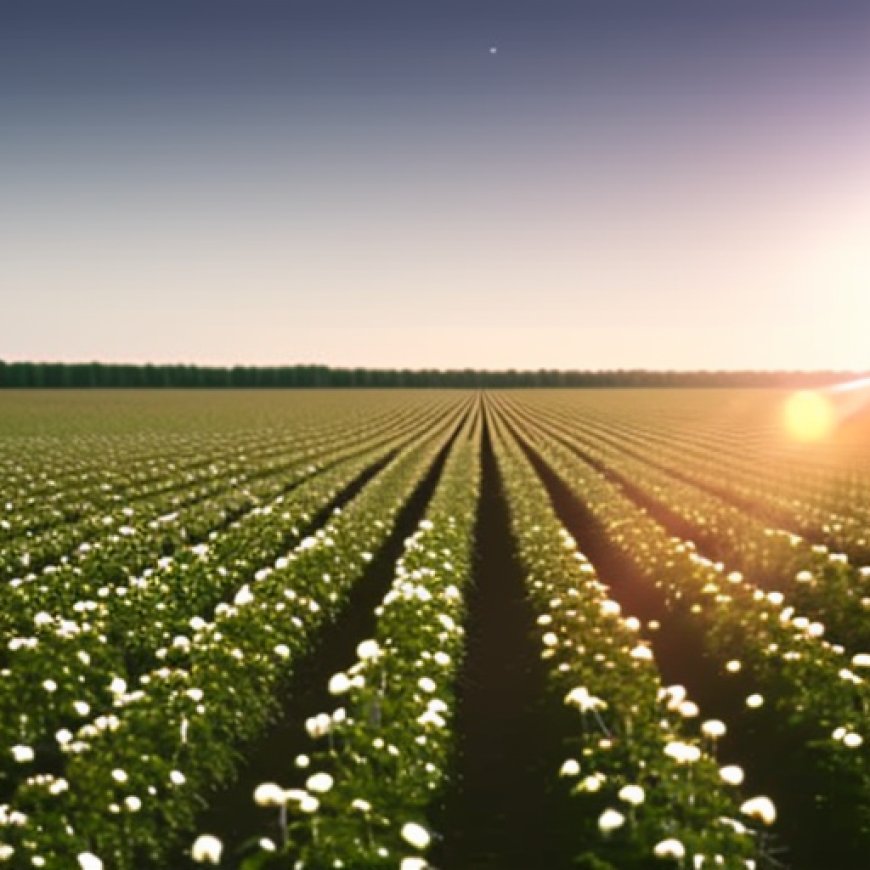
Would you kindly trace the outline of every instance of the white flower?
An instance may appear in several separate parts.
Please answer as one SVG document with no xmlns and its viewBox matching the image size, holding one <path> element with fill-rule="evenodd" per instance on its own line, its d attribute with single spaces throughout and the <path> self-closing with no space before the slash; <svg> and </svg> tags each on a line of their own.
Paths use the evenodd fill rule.
<svg viewBox="0 0 870 870">
<path fill-rule="evenodd" d="M 703 734 L 715 740 L 724 736 L 727 730 L 726 726 L 721 720 L 712 719 L 704 722 L 701 727 L 701 730 Z"/>
<path fill-rule="evenodd" d="M 818 621 L 815 621 L 810 623 L 807 629 L 807 634 L 813 638 L 819 638 L 823 636 L 825 632 L 825 627 L 823 623 Z"/>
<path fill-rule="evenodd" d="M 636 660 L 643 661 L 653 661 L 653 655 L 651 651 L 648 647 L 638 643 L 629 653 L 630 657 Z"/>
<path fill-rule="evenodd" d="M 698 761 L 701 757 L 701 753 L 698 747 L 678 741 L 671 741 L 665 746 L 664 753 L 679 763 L 693 763 Z"/>
<path fill-rule="evenodd" d="M 328 684 L 328 691 L 333 695 L 339 695 L 348 692 L 352 685 L 350 680 L 344 672 L 338 672 L 331 677 Z"/>
<path fill-rule="evenodd" d="M 356 650 L 358 658 L 364 661 L 377 658 L 381 653 L 381 649 L 377 641 L 373 639 L 363 640 L 358 646 Z"/>
<path fill-rule="evenodd" d="M 425 727 L 431 725 L 435 727 L 442 728 L 446 726 L 446 720 L 438 712 L 431 710 L 427 710 L 416 719 L 417 723 Z"/>
<path fill-rule="evenodd" d="M 776 819 L 776 811 L 775 806 L 771 800 L 765 796 L 757 796 L 746 801 L 741 805 L 740 810 L 743 814 L 756 819 L 767 825 L 772 825 Z"/>
<path fill-rule="evenodd" d="M 333 723 L 332 717 L 325 713 L 322 713 L 307 719 L 305 724 L 306 730 L 312 739 L 316 739 L 325 736 L 331 731 Z"/>
<path fill-rule="evenodd" d="M 601 831 L 606 834 L 621 827 L 625 822 L 625 816 L 616 810 L 608 808 L 600 816 L 598 822 L 598 826 Z"/>
<path fill-rule="evenodd" d="M 739 786 L 744 780 L 744 771 L 739 765 L 728 765 L 720 768 L 719 773 L 722 780 L 730 785 Z"/>
<path fill-rule="evenodd" d="M 120 769 L 113 769 L 111 776 L 114 781 L 120 784 L 126 783 L 128 779 L 128 775 L 124 770 Z"/>
<path fill-rule="evenodd" d="M 254 800 L 257 805 L 264 807 L 285 805 L 287 799 L 284 789 L 274 783 L 266 782 L 258 785 L 254 791 Z"/>
<path fill-rule="evenodd" d="M 125 693 L 127 689 L 127 683 L 122 677 L 114 677 L 109 685 L 109 689 L 112 694 L 119 695 Z"/>
<path fill-rule="evenodd" d="M 299 807 L 300 811 L 310 814 L 316 812 L 318 809 L 320 804 L 319 799 L 311 795 L 306 794 L 299 802 Z"/>
<path fill-rule="evenodd" d="M 29 746 L 19 744 L 12 747 L 11 752 L 14 760 L 18 763 L 28 763 L 34 760 L 35 755 L 33 749 Z"/>
<path fill-rule="evenodd" d="M 169 775 L 170 780 L 173 784 L 178 786 L 182 785 L 186 782 L 186 778 L 182 772 L 178 770 L 172 770 Z"/>
<path fill-rule="evenodd" d="M 216 865 L 220 862 L 223 844 L 217 837 L 206 834 L 198 837 L 192 846 L 191 853 L 192 858 L 195 862 Z"/>
<path fill-rule="evenodd" d="M 26 824 L 28 820 L 28 816 L 22 812 L 13 810 L 9 812 L 8 805 L 0 805 L 0 825 L 6 825 L 20 827 Z"/>
<path fill-rule="evenodd" d="M 605 776 L 600 773 L 595 773 L 584 778 L 579 784 L 578 789 L 583 792 L 594 793 L 599 791 L 605 781 Z"/>
<path fill-rule="evenodd" d="M 654 856 L 664 858 L 674 858 L 680 860 L 685 857 L 685 848 L 681 841 L 674 838 L 671 838 L 660 841 L 654 848 Z"/>
<path fill-rule="evenodd" d="M 51 679 L 47 679 L 42 682 L 43 687 L 47 692 L 52 693 L 56 691 L 58 687 L 57 683 Z"/>
<path fill-rule="evenodd" d="M 685 718 L 693 718 L 698 716 L 700 712 L 698 705 L 688 699 L 679 704 L 677 709 L 681 716 Z"/>
<path fill-rule="evenodd" d="M 82 717 L 87 716 L 90 711 L 90 706 L 87 702 L 79 700 L 73 703 L 73 708 L 78 715 Z"/>
<path fill-rule="evenodd" d="M 545 646 L 550 647 L 556 646 L 558 643 L 558 635 L 552 632 L 546 632 L 542 637 L 542 641 Z"/>
<path fill-rule="evenodd" d="M 742 663 L 738 660 L 734 659 L 726 662 L 726 670 L 730 673 L 736 673 L 740 671 L 742 667 Z"/>
<path fill-rule="evenodd" d="M 659 690 L 658 695 L 659 700 L 663 700 L 667 699 L 667 706 L 669 710 L 677 710 L 682 702 L 687 698 L 687 691 L 685 687 L 679 684 L 675 684 Z"/>
<path fill-rule="evenodd" d="M 762 706 L 764 702 L 764 696 L 758 693 L 750 694 L 746 699 L 746 706 L 752 709 L 756 709 Z"/>
<path fill-rule="evenodd" d="M 423 677 L 419 678 L 417 685 L 423 691 L 429 693 L 433 693 L 437 688 L 435 681 L 428 677 Z"/>
<path fill-rule="evenodd" d="M 843 737 L 842 741 L 845 746 L 849 748 L 859 748 L 863 743 L 863 739 L 861 735 L 854 732 L 849 732 Z"/>
<path fill-rule="evenodd" d="M 415 822 L 406 822 L 401 829 L 401 835 L 404 840 L 412 846 L 418 849 L 426 849 L 431 841 L 431 837 L 427 829 Z"/>
<path fill-rule="evenodd" d="M 306 781 L 306 787 L 309 791 L 317 793 L 326 793 L 332 788 L 334 781 L 332 775 L 322 772 L 310 775 Z"/>
<path fill-rule="evenodd" d="M 635 806 L 642 804 L 645 798 L 645 791 L 640 785 L 630 784 L 622 787 L 618 793 L 618 797 L 625 802 Z"/>
<path fill-rule="evenodd" d="M 448 614 L 439 614 L 438 620 L 444 629 L 449 632 L 455 631 L 457 627 L 455 620 Z"/>
<path fill-rule="evenodd" d="M 103 870 L 103 863 L 99 857 L 92 853 L 88 852 L 81 852 L 77 857 L 78 863 L 81 870 Z"/>
<path fill-rule="evenodd" d="M 607 705 L 602 699 L 591 695 L 585 687 L 576 687 L 567 693 L 564 700 L 566 704 L 577 706 L 580 711 L 584 713 L 600 709 L 605 709 Z"/>
<path fill-rule="evenodd" d="M 367 800 L 356 798 L 351 803 L 351 807 L 356 810 L 363 813 L 369 813 L 372 809 L 372 805 Z"/>
<path fill-rule="evenodd" d="M 853 667 L 859 667 L 870 668 L 870 653 L 857 653 L 852 658 L 851 663 Z"/>
<path fill-rule="evenodd" d="M 400 870 L 425 870 L 429 865 L 424 859 L 416 857 L 404 857 L 400 864 Z"/>
<path fill-rule="evenodd" d="M 621 612 L 621 607 L 618 602 L 608 599 L 600 603 L 600 612 L 602 616 L 617 617 Z"/>
<path fill-rule="evenodd" d="M 132 812 L 138 812 L 141 808 L 141 800 L 138 796 L 132 795 L 126 797 L 124 802 L 128 810 Z"/>
<path fill-rule="evenodd" d="M 73 733 L 69 730 L 64 728 L 58 730 L 55 735 L 55 739 L 60 746 L 64 746 L 73 740 Z"/>
<path fill-rule="evenodd" d="M 559 777 L 572 776 L 577 776 L 580 772 L 580 763 L 575 759 L 566 759 L 561 766 L 559 773 Z"/>
<path fill-rule="evenodd" d="M 250 588 L 246 583 L 236 594 L 233 602 L 235 606 L 240 607 L 250 604 L 256 599 Z"/>
</svg>

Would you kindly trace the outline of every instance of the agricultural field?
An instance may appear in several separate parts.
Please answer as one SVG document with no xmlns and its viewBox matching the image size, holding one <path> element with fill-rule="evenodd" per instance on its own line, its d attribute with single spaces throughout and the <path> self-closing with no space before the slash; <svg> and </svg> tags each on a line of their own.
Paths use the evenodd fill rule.
<svg viewBox="0 0 870 870">
<path fill-rule="evenodd" d="M 522 868 L 780 868 L 866 868 L 870 836 L 870 428 L 858 417 L 812 440 L 784 425 L 788 394 L 771 390 L 520 390 L 487 392 L 397 389 L 342 391 L 6 391 L 0 403 L 0 866 L 62 870 L 193 868 Z"/>
</svg>

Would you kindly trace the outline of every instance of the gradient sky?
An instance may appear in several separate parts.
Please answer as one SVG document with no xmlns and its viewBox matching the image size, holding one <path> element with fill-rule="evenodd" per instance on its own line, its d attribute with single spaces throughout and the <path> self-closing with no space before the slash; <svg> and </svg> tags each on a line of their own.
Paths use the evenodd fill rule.
<svg viewBox="0 0 870 870">
<path fill-rule="evenodd" d="M 866 0 L 587 0 L 518 2 L 334 0 L 144 0 L 137 2 L 6 0 L 0 6 L 0 359 L 302 363 L 412 367 L 870 368 L 870 3 Z"/>
</svg>

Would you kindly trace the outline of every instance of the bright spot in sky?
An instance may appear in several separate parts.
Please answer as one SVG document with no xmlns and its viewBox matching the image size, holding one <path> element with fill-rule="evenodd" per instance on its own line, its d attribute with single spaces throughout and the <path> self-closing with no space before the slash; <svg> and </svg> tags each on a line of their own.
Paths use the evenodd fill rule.
<svg viewBox="0 0 870 870">
<path fill-rule="evenodd" d="M 497 46 L 491 46 L 489 50 L 489 53 L 493 55 L 497 53 L 498 49 Z"/>
<path fill-rule="evenodd" d="M 830 433 L 834 426 L 835 420 L 834 410 L 830 401 L 818 392 L 806 390 L 797 392 L 790 397 L 785 405 L 785 424 L 791 435 L 798 440 L 807 442 L 820 440 Z"/>
</svg>

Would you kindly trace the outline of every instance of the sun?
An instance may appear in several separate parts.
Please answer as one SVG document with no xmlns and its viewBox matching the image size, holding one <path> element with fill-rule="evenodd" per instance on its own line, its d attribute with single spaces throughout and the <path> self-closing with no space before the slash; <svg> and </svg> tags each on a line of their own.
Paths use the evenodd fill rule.
<svg viewBox="0 0 870 870">
<path fill-rule="evenodd" d="M 797 392 L 790 397 L 785 404 L 784 413 L 786 427 L 792 436 L 800 441 L 809 442 L 822 440 L 834 429 L 835 419 L 834 409 L 830 401 L 818 392 L 805 390 Z"/>
</svg>

